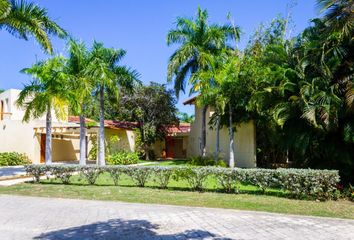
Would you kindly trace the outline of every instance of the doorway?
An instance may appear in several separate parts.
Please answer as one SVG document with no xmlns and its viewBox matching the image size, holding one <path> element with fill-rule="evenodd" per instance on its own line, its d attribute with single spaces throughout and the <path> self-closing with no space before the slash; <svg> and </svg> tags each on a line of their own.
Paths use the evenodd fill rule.
<svg viewBox="0 0 354 240">
<path fill-rule="evenodd" d="M 41 134 L 40 143 L 40 163 L 45 163 L 45 156 L 46 140 L 46 134 Z"/>
</svg>

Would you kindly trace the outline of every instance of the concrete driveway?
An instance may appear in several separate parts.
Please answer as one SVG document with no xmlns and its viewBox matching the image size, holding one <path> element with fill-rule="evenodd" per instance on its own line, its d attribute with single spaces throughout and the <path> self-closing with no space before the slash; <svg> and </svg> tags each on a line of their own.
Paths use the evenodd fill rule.
<svg viewBox="0 0 354 240">
<path fill-rule="evenodd" d="M 337 219 L 298 216 L 234 210 L 175 206 L 96 201 L 30 197 L 0 195 L 0 239 L 4 240 L 11 239 L 124 239 L 241 239 L 245 240 L 252 239 L 342 239 L 354 239 L 354 221 Z"/>
</svg>

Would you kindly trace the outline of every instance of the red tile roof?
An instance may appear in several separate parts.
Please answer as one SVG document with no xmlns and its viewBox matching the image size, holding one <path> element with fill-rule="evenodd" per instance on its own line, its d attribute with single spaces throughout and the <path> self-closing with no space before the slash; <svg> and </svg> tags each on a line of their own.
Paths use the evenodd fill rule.
<svg viewBox="0 0 354 240">
<path fill-rule="evenodd" d="M 68 122 L 74 123 L 78 123 L 79 125 L 80 121 L 80 117 L 78 116 L 69 116 L 68 118 Z M 91 123 L 95 122 L 94 120 L 87 118 L 85 118 L 85 122 L 87 123 Z"/>
<path fill-rule="evenodd" d="M 113 120 L 112 120 L 105 120 L 104 123 L 105 127 L 115 129 L 129 129 L 129 130 L 140 127 L 138 122 L 119 121 Z M 169 134 L 182 133 L 189 133 L 190 131 L 190 124 L 188 123 L 180 123 L 179 126 L 169 126 L 168 125 L 167 130 Z M 69 116 L 68 121 L 68 122 L 80 124 L 80 120 L 79 116 Z M 85 120 L 86 123 L 95 123 L 95 121 L 91 119 L 87 118 Z"/>
<path fill-rule="evenodd" d="M 189 123 L 180 123 L 179 126 L 169 126 L 167 130 L 169 134 L 178 133 L 189 133 L 191 128 Z"/>
<path fill-rule="evenodd" d="M 123 121 L 109 120 L 105 120 L 104 123 L 105 127 L 112 128 L 130 129 L 133 129 L 138 127 L 140 125 L 136 122 L 129 122 Z"/>
</svg>

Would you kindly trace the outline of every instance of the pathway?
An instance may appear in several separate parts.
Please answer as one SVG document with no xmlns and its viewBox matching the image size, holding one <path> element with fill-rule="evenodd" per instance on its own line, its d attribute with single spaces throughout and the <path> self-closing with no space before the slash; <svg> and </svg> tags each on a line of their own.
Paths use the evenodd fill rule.
<svg viewBox="0 0 354 240">
<path fill-rule="evenodd" d="M 246 211 L 161 205 L 81 200 L 46 198 L 0 195 L 0 239 L 4 240 L 11 239 L 120 239 L 236 239 L 244 240 L 253 239 L 314 239 L 318 240 L 325 239 L 354 239 L 354 221 L 337 219 L 299 216 Z"/>
</svg>

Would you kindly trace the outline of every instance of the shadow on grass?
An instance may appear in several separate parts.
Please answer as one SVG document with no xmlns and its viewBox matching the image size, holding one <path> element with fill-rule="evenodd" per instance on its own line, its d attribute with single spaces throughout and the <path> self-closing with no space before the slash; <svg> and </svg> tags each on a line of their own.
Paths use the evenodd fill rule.
<svg viewBox="0 0 354 240">
<path fill-rule="evenodd" d="M 63 239 L 147 239 L 151 240 L 156 239 L 212 239 L 227 240 L 231 238 L 220 237 L 213 233 L 203 230 L 198 230 L 194 229 L 172 234 L 158 234 L 159 225 L 150 222 L 146 220 L 135 220 L 113 219 L 111 220 L 98 222 L 90 224 L 47 232 L 33 238 L 36 239 L 46 240 Z"/>
</svg>

